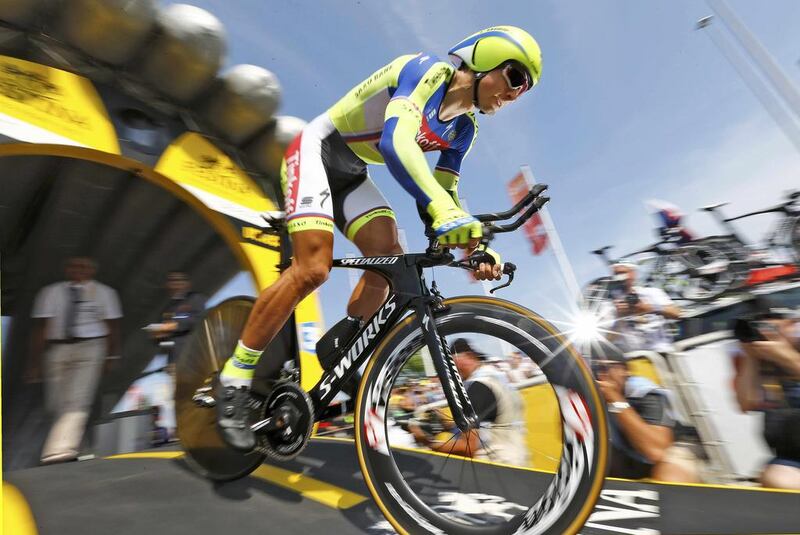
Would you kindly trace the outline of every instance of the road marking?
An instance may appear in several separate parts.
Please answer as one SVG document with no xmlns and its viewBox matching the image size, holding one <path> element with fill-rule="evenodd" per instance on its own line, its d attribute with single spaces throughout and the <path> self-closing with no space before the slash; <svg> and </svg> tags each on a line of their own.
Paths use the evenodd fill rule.
<svg viewBox="0 0 800 535">
<path fill-rule="evenodd" d="M 141 452 L 129 453 L 114 455 L 104 458 L 109 459 L 130 459 L 153 458 L 170 459 L 184 457 L 184 452 L 180 451 L 165 451 L 163 452 Z"/>
<path fill-rule="evenodd" d="M 293 491 L 306 498 L 336 509 L 348 509 L 368 500 L 366 496 L 352 492 L 301 473 L 293 472 L 270 465 L 264 464 L 257 468 L 250 476 Z M 106 459 L 144 459 L 148 458 L 171 459 L 183 457 L 185 453 L 178 451 L 169 451 L 167 452 L 143 452 L 123 454 L 106 457 Z"/>
<path fill-rule="evenodd" d="M 368 500 L 367 496 L 360 495 L 303 474 L 292 472 L 270 465 L 262 465 L 251 474 L 252 476 L 299 493 L 304 497 L 330 507 L 338 509 L 348 509 Z"/>
</svg>

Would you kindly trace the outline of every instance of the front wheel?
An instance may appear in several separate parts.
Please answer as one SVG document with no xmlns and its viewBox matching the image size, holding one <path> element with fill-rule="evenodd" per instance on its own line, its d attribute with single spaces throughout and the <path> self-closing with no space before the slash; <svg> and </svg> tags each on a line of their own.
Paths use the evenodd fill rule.
<svg viewBox="0 0 800 535">
<path fill-rule="evenodd" d="M 457 356 L 457 363 L 474 406 L 480 392 L 490 391 L 494 406 L 475 406 L 481 416 L 480 430 L 461 435 L 454 427 L 437 378 L 425 372 L 432 369 L 417 318 L 413 314 L 395 326 L 375 352 L 365 370 L 358 397 L 355 425 L 356 445 L 361 468 L 372 497 L 391 524 L 401 534 L 431 533 L 453 535 L 482 534 L 575 534 L 582 528 L 600 494 L 608 460 L 607 414 L 591 375 L 581 356 L 549 323 L 529 310 L 504 300 L 482 297 L 461 297 L 444 301 L 445 309 L 435 313 L 437 331 L 448 345 L 461 337 L 480 355 L 478 367 L 469 372 Z M 420 441 L 421 430 L 434 441 Z"/>
</svg>

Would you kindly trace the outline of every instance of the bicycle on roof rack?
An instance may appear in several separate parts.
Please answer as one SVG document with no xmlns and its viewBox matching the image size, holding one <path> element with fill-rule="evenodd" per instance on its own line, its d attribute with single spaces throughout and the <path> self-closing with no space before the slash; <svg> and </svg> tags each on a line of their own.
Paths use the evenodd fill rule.
<svg viewBox="0 0 800 535">
<path fill-rule="evenodd" d="M 190 466 L 212 480 L 228 480 L 246 476 L 265 461 L 293 460 L 308 443 L 314 423 L 346 383 L 365 364 L 355 403 L 355 446 L 364 480 L 379 509 L 399 533 L 479 534 L 577 534 L 591 512 L 601 490 L 608 458 L 607 414 L 586 362 L 552 325 L 533 312 L 510 301 L 484 296 L 443 297 L 434 283 L 428 284 L 422 270 L 438 266 L 472 269 L 482 260 L 480 253 L 459 261 L 429 234 L 429 246 L 424 253 L 333 260 L 333 268 L 347 267 L 373 271 L 388 279 L 391 290 L 385 302 L 371 318 L 320 360 L 330 362 L 316 386 L 306 393 L 297 385 L 297 374 L 275 383 L 266 397 L 253 404 L 251 426 L 258 436 L 257 450 L 246 454 L 228 448 L 217 433 L 210 385 L 234 347 L 253 302 L 250 298 L 233 298 L 211 309 L 176 362 L 176 407 L 179 436 Z M 526 415 L 526 422 L 497 423 L 482 421 L 472 405 L 448 346 L 457 336 L 486 351 L 516 351 L 536 362 L 543 375 L 532 394 L 540 403 L 528 403 L 528 410 L 540 410 L 542 418 Z M 447 441 L 436 453 L 408 442 L 409 435 L 392 419 L 392 404 L 400 385 L 419 377 L 408 363 L 424 354 L 432 363 L 448 408 L 441 410 L 452 435 L 475 433 L 481 448 L 460 456 L 447 451 Z M 537 185 L 509 211 L 475 216 L 484 226 L 483 243 L 489 243 L 495 235 L 516 230 L 546 203 L 545 185 Z M 526 460 L 514 465 L 503 462 L 498 452 L 503 445 L 490 442 L 493 431 L 501 431 L 527 445 Z M 551 430 L 540 429 L 536 439 L 532 439 L 530 425 L 550 419 Z M 517 267 L 508 262 L 502 266 L 509 281 L 494 290 L 511 285 Z M 547 434 L 548 450 L 540 443 Z M 518 215 L 516 221 L 499 224 Z"/>
<path fill-rule="evenodd" d="M 733 255 L 737 256 L 751 268 L 762 267 L 769 264 L 775 264 L 786 263 L 787 260 L 800 264 L 800 190 L 793 190 L 785 193 L 785 200 L 776 205 L 731 217 L 725 217 L 720 209 L 729 203 L 718 203 L 702 207 L 700 210 L 711 214 L 723 228 L 727 230 L 728 234 L 702 238 L 703 242 L 713 244 Z M 769 213 L 781 214 L 777 223 L 766 236 L 764 242 L 765 247 L 754 246 L 746 241 L 731 222 Z"/>
<path fill-rule="evenodd" d="M 662 241 L 618 258 L 611 258 L 608 252 L 612 247 L 606 246 L 590 252 L 600 257 L 605 264 L 609 266 L 621 261 L 631 262 L 642 267 L 644 272 L 640 279 L 645 286 L 653 286 L 663 289 L 671 298 L 698 302 L 707 301 L 718 297 L 733 287 L 739 280 L 738 271 L 732 268 L 733 262 L 731 258 L 718 248 L 693 241 L 679 244 L 667 237 Z M 592 299 L 605 298 L 608 288 L 613 287 L 614 276 L 600 277 L 586 287 Z"/>
<path fill-rule="evenodd" d="M 682 227 L 662 232 L 663 239 L 657 243 L 614 260 L 608 256 L 609 245 L 591 252 L 608 264 L 621 260 L 631 261 L 645 267 L 644 284 L 660 287 L 673 298 L 697 302 L 709 301 L 751 285 L 758 284 L 760 279 L 753 275 L 766 268 L 779 268 L 767 280 L 797 278 L 800 261 L 800 190 L 787 192 L 785 201 L 773 206 L 728 218 L 719 210 L 728 203 L 720 203 L 704 206 L 700 210 L 709 213 L 727 230 L 729 234 L 701 237 L 686 241 L 681 233 Z M 778 222 L 766 237 L 764 246 L 755 246 L 746 241 L 731 222 L 768 213 L 782 214 Z M 611 279 L 601 278 L 589 285 L 589 292 L 599 295 Z"/>
</svg>

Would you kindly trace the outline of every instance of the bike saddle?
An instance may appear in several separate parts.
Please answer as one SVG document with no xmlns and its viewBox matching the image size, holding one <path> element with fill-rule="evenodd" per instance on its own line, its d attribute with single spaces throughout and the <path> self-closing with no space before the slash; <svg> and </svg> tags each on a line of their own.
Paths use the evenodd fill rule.
<svg viewBox="0 0 800 535">
<path fill-rule="evenodd" d="M 731 203 L 727 202 L 721 202 L 723 203 L 719 203 L 707 205 L 700 208 L 701 211 L 705 211 L 709 212 L 719 208 L 727 205 Z"/>
<path fill-rule="evenodd" d="M 601 255 L 605 253 L 607 251 L 613 248 L 613 246 L 607 245 L 609 246 L 604 246 L 594 250 L 590 253 L 597 255 Z"/>
</svg>

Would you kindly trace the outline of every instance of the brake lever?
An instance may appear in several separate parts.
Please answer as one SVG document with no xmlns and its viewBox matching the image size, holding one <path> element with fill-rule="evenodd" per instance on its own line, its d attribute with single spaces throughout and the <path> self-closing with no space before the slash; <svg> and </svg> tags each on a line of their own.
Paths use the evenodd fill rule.
<svg viewBox="0 0 800 535">
<path fill-rule="evenodd" d="M 508 280 L 506 283 L 489 290 L 492 294 L 501 289 L 510 286 L 514 280 L 514 276 L 516 268 L 515 264 L 509 262 L 505 262 L 503 266 L 502 272 L 508 275 Z"/>
</svg>

